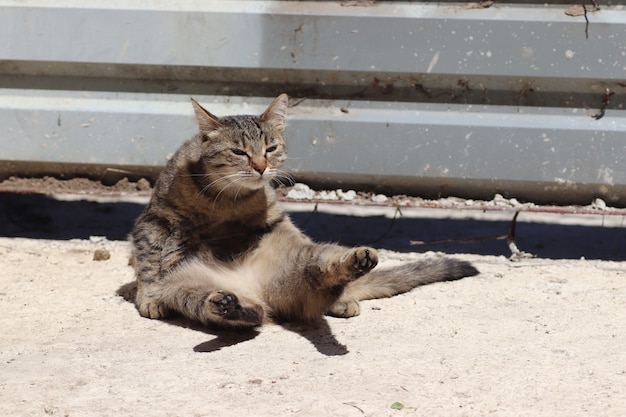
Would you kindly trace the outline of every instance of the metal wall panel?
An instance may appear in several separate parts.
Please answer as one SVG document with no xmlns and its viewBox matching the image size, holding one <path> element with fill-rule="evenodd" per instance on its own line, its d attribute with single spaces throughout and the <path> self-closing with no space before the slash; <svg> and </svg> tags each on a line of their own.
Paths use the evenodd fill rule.
<svg viewBox="0 0 626 417">
<path fill-rule="evenodd" d="M 196 129 L 189 100 L 192 95 L 217 115 L 260 112 L 274 95 L 286 90 L 293 98 L 289 119 L 290 160 L 287 165 L 296 178 L 326 186 L 363 187 L 428 196 L 452 194 L 483 199 L 497 193 L 537 202 L 586 203 L 599 196 L 616 205 L 626 205 L 626 98 L 626 9 L 614 4 L 584 16 L 570 16 L 565 13 L 569 6 L 526 3 L 496 4 L 486 9 L 464 3 L 382 2 L 367 7 L 330 2 L 261 1 L 71 1 L 24 1 L 0 1 L 0 38 L 12 40 L 0 44 L 0 177 L 15 174 L 79 174 L 100 178 L 108 172 L 122 171 L 132 176 L 151 174 Z"/>
</svg>

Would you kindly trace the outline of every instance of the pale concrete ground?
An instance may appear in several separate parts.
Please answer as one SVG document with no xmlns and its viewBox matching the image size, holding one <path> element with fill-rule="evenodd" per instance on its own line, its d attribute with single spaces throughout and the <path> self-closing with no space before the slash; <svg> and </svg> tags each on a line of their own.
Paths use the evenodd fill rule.
<svg viewBox="0 0 626 417">
<path fill-rule="evenodd" d="M 180 319 L 152 321 L 143 318 L 117 292 L 134 278 L 127 264 L 129 246 L 122 240 L 142 205 L 134 203 L 61 202 L 44 196 L 0 195 L 0 416 L 224 416 L 405 416 L 626 416 L 626 259 L 623 218 L 520 214 L 517 245 L 539 257 L 515 262 L 507 261 L 508 250 L 502 240 L 409 247 L 408 241 L 506 234 L 511 214 L 429 210 L 403 210 L 403 217 L 391 223 L 394 210 L 320 206 L 315 215 L 310 205 L 289 205 L 295 219 L 317 238 L 357 244 L 377 240 L 384 265 L 419 256 L 411 251 L 445 251 L 474 262 L 481 272 L 478 277 L 427 286 L 391 299 L 364 302 L 361 316 L 347 320 L 328 318 L 326 329 L 271 326 L 244 334 L 203 328 Z M 110 260 L 93 261 L 93 254 L 98 247 L 111 253 Z M 392 409 L 394 402 L 403 405 L 401 410 Z"/>
</svg>

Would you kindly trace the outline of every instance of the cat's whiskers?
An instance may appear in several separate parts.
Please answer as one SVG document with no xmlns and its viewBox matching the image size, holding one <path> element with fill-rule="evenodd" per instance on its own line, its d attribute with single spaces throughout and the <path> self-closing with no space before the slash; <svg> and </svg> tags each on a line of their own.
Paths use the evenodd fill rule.
<svg viewBox="0 0 626 417">
<path fill-rule="evenodd" d="M 214 186 L 216 186 L 219 181 L 225 180 L 232 176 L 238 174 L 232 174 L 230 170 L 226 170 L 224 171 L 220 171 L 208 173 L 193 173 L 181 175 L 179 176 L 190 177 L 197 177 L 208 178 L 216 175 L 220 177 L 206 185 L 201 188 L 196 196 L 196 200 L 197 199 L 203 196 L 208 190 Z"/>
<path fill-rule="evenodd" d="M 230 171 L 216 171 L 218 172 L 202 173 L 195 173 L 182 175 L 180 176 L 191 177 L 209 177 L 212 175 L 223 176 L 228 175 Z"/>
<path fill-rule="evenodd" d="M 214 209 L 218 199 L 223 192 L 228 188 L 233 185 L 241 181 L 245 181 L 246 177 L 242 175 L 241 171 L 240 173 L 234 174 L 230 177 L 235 176 L 239 177 L 236 180 L 232 181 L 220 190 L 216 196 L 215 197 L 213 203 L 213 209 Z M 242 187 L 241 184 L 235 195 L 235 199 Z"/>
<path fill-rule="evenodd" d="M 197 198 L 199 198 L 206 194 L 210 189 L 219 186 L 221 182 L 225 181 L 229 181 L 233 178 L 237 178 L 236 180 L 231 182 L 225 186 L 219 191 L 214 199 L 214 203 L 221 193 L 228 187 L 232 184 L 240 180 L 240 173 L 231 173 L 231 174 L 220 177 L 203 187 L 198 193 Z M 211 174 L 206 174 L 207 178 Z"/>
<path fill-rule="evenodd" d="M 242 180 L 251 179 L 252 179 L 256 176 L 253 173 L 245 171 L 240 171 L 241 177 Z M 234 197 L 234 201 L 236 201 L 239 194 L 242 188 L 244 188 L 243 184 L 239 184 L 239 187 L 236 192 Z"/>
<path fill-rule="evenodd" d="M 222 178 L 231 174 L 232 174 L 232 170 L 226 170 L 222 171 L 212 171 L 208 173 L 192 173 L 181 175 L 183 174 L 178 174 L 178 175 L 186 177 L 202 177 L 206 178 L 212 176 L 219 176 L 218 180 Z"/>
<path fill-rule="evenodd" d="M 219 177 L 213 181 L 202 188 L 201 193 L 204 193 L 213 187 L 217 186 L 220 182 L 229 180 L 234 177 L 240 177 L 240 172 L 234 173 L 228 173 L 231 171 L 226 171 L 224 172 L 216 172 L 218 173 L 213 172 L 209 174 L 203 174 L 207 177 L 218 175 Z"/>
<path fill-rule="evenodd" d="M 196 176 L 209 177 L 217 175 L 223 175 L 203 187 L 199 192 L 197 197 L 199 198 L 207 193 L 210 189 L 217 188 L 221 188 L 214 198 L 213 209 L 217 201 L 225 191 L 232 186 L 239 185 L 235 194 L 234 199 L 236 200 L 242 189 L 247 188 L 244 184 L 246 180 L 257 181 L 266 181 L 268 182 L 274 179 L 278 170 L 270 168 L 262 174 L 258 174 L 247 171 L 241 171 L 234 173 L 230 171 L 214 172 L 203 174 L 188 174 L 188 176 Z M 224 186 L 223 182 L 228 182 Z"/>
<path fill-rule="evenodd" d="M 240 184 L 240 185 L 236 192 L 234 196 L 234 200 L 236 203 L 237 199 L 237 198 L 240 192 L 243 187 L 244 186 Z"/>
<path fill-rule="evenodd" d="M 275 169 L 275 173 L 272 179 L 280 184 L 284 186 L 293 186 L 296 182 L 294 178 L 287 171 L 279 169 Z M 284 183 L 283 180 L 287 182 L 287 184 Z"/>
</svg>

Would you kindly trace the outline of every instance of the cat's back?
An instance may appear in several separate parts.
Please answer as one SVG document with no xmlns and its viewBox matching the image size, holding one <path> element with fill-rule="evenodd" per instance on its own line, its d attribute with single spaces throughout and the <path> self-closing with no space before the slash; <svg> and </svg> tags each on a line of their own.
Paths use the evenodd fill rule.
<svg viewBox="0 0 626 417">
<path fill-rule="evenodd" d="M 196 135 L 182 144 L 177 150 L 171 158 L 169 158 L 163 170 L 159 175 L 155 184 L 153 192 L 153 198 L 158 197 L 163 198 L 167 195 L 175 180 L 178 181 L 183 180 L 191 175 L 191 167 L 200 160 L 202 153 L 202 141 L 200 135 Z"/>
</svg>

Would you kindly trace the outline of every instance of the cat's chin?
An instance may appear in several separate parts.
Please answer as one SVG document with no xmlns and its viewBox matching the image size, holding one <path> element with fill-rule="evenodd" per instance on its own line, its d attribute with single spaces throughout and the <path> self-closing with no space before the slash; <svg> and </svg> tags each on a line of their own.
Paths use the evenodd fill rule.
<svg viewBox="0 0 626 417">
<path fill-rule="evenodd" d="M 254 178 L 248 179 L 245 183 L 245 187 L 246 187 L 252 190 L 256 190 L 261 189 L 269 185 L 272 179 L 271 176 L 270 176 L 264 175 L 266 176 L 258 176 Z"/>
</svg>

